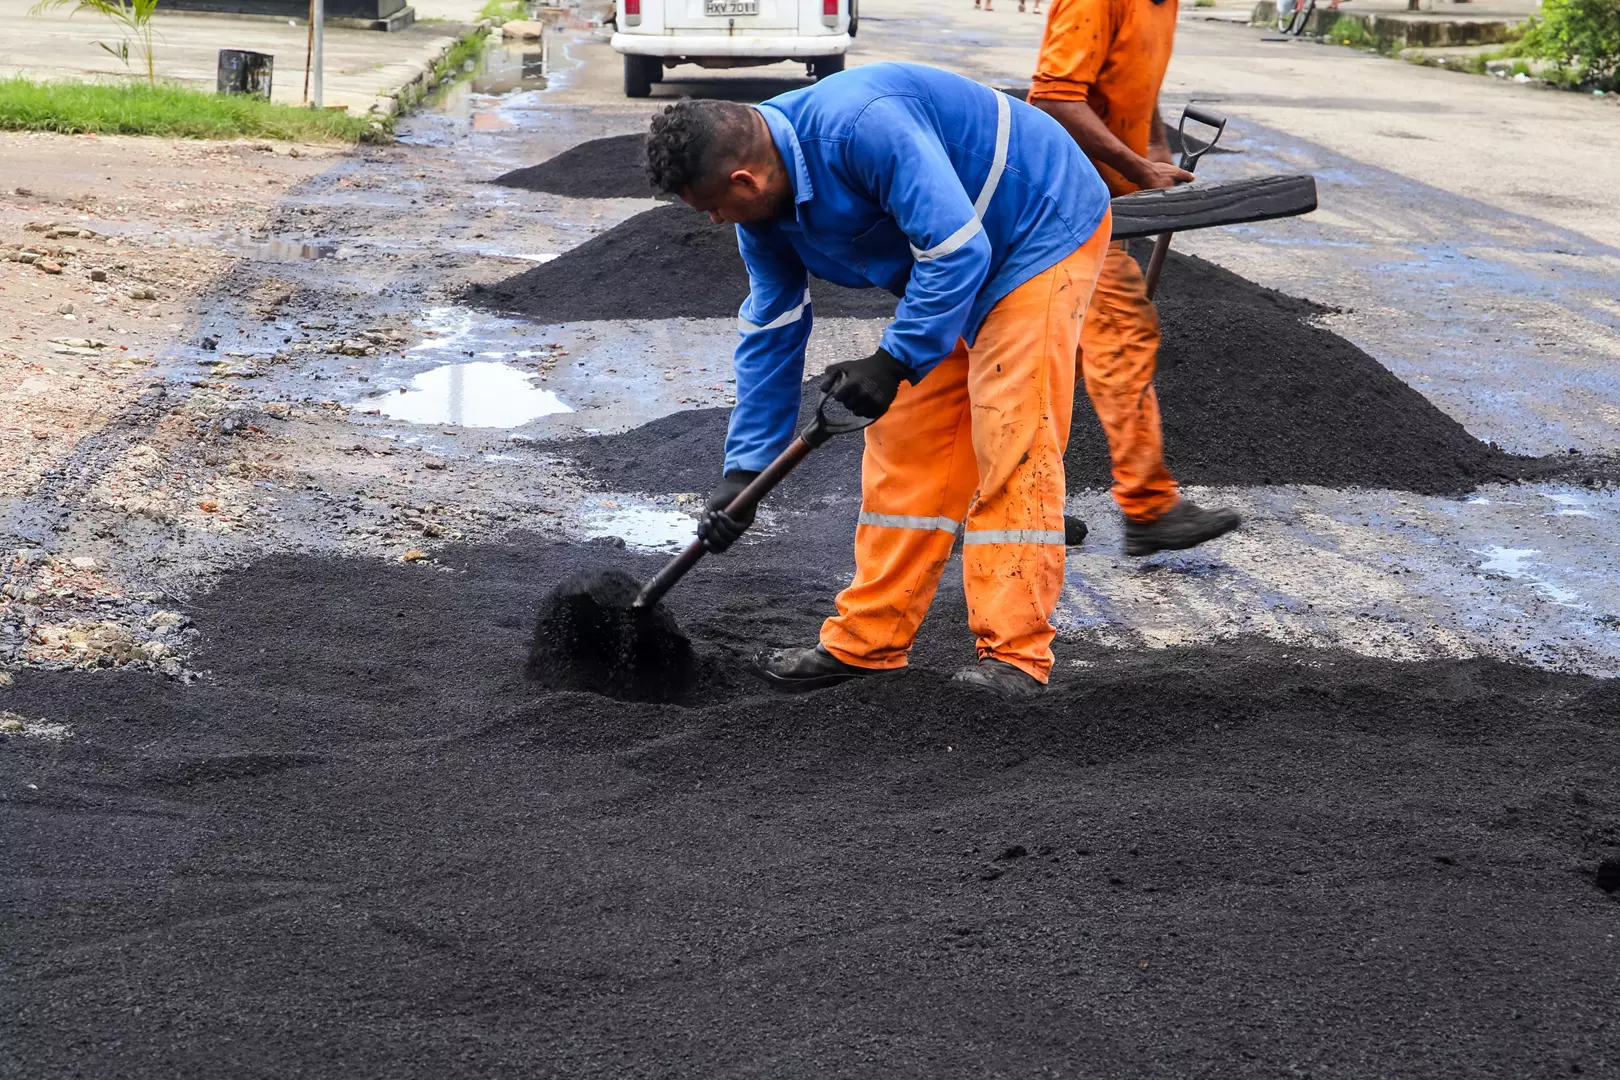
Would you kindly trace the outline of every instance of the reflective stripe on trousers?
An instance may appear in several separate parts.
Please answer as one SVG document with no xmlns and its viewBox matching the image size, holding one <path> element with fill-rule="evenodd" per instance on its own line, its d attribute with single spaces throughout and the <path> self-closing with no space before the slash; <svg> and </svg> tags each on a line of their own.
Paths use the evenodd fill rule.
<svg viewBox="0 0 1620 1080">
<path fill-rule="evenodd" d="M 942 516 L 930 517 L 871 513 L 863 511 L 859 514 L 858 525 L 929 531 L 936 530 L 948 533 L 954 537 L 961 523 L 954 519 Z"/>
</svg>

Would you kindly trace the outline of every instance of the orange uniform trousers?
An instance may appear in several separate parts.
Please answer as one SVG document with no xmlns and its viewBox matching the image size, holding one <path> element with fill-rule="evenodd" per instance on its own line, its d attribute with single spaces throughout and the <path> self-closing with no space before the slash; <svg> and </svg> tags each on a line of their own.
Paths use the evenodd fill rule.
<svg viewBox="0 0 1620 1080">
<path fill-rule="evenodd" d="M 1143 523 L 1157 519 L 1179 501 L 1179 490 L 1164 461 L 1161 419 L 1153 382 L 1160 339 L 1158 313 L 1146 294 L 1144 275 L 1122 241 L 1110 245 L 1084 325 L 1078 363 L 1083 382 L 1108 439 L 1114 481 L 1112 495 L 1126 517 Z"/>
<path fill-rule="evenodd" d="M 1120 243 L 1110 248 L 1085 324 L 1079 364 L 1081 376 L 1109 441 L 1114 482 L 1112 494 L 1126 517 L 1143 522 L 1154 520 L 1176 504 L 1180 493 L 1164 462 L 1160 413 L 1152 382 L 1160 340 L 1158 316 L 1146 294 L 1141 270 Z M 1178 0 L 1053 0 L 1028 98 L 1086 102 L 1115 136 L 1137 155 L 1147 155 L 1157 117 L 1158 96 L 1172 52 L 1178 9 Z M 1138 186 L 1100 162 L 1098 171 L 1116 197 L 1136 190 Z"/>
<path fill-rule="evenodd" d="M 970 625 L 980 656 L 1008 662 L 1045 683 L 1052 665 L 1053 615 L 1062 591 L 1064 562 L 1064 453 L 1071 423 L 1081 325 L 1107 250 L 1112 218 L 1106 217 L 1090 240 L 1061 262 L 1015 289 L 990 309 L 971 348 L 962 343 L 916 385 L 903 385 L 890 409 L 867 429 L 862 471 L 863 502 L 856 533 L 854 582 L 836 597 L 837 615 L 826 620 L 819 639 L 823 648 L 847 664 L 878 669 L 902 668 L 939 583 L 959 528 L 963 525 L 963 571 Z"/>
</svg>

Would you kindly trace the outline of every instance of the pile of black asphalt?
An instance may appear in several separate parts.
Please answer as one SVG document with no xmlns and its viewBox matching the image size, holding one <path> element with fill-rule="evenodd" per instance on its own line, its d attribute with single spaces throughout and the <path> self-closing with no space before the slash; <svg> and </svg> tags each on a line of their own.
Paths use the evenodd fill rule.
<svg viewBox="0 0 1620 1080">
<path fill-rule="evenodd" d="M 503 186 L 579 198 L 648 198 L 656 195 L 646 178 L 643 133 L 600 138 L 579 144 L 535 165 L 515 169 L 495 178 L 492 182 Z"/>
<path fill-rule="evenodd" d="M 473 285 L 463 298 L 470 304 L 551 323 L 614 319 L 733 318 L 750 290 L 734 226 L 712 223 L 708 217 L 680 203 L 647 210 L 549 261 L 499 282 Z M 897 298 L 879 289 L 849 289 L 817 281 L 813 287 L 813 312 L 820 317 L 892 318 Z"/>
<path fill-rule="evenodd" d="M 1598 481 L 1615 477 L 1613 462 L 1567 458 L 1537 459 L 1514 456 L 1481 441 L 1354 344 L 1314 321 L 1326 309 L 1253 284 L 1203 260 L 1173 254 L 1165 269 L 1158 298 L 1163 338 L 1155 384 L 1162 415 L 1167 460 L 1182 483 L 1218 485 L 1311 484 L 1339 488 L 1397 488 L 1427 494 L 1464 494 L 1483 483 L 1555 475 Z M 712 486 L 729 416 L 724 408 L 678 413 L 625 433 L 575 441 L 558 448 L 609 490 L 658 492 L 705 491 Z M 832 442 L 808 460 L 776 499 L 810 499 L 858 492 L 859 439 Z M 1070 491 L 1104 488 L 1110 483 L 1108 446 L 1095 412 L 1081 393 L 1066 460 Z"/>
</svg>

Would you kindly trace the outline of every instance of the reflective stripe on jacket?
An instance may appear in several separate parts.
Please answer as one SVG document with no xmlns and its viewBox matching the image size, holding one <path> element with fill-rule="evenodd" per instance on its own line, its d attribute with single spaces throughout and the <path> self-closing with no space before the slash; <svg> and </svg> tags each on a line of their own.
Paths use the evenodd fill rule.
<svg viewBox="0 0 1620 1080">
<path fill-rule="evenodd" d="M 1039 110 L 961 76 L 920 65 L 883 63 L 859 67 L 757 106 L 790 173 L 796 212 L 792 219 L 737 228 L 752 291 L 738 313 L 741 338 L 735 354 L 737 395 L 726 446 L 725 469 L 761 469 L 791 440 L 799 403 L 804 347 L 812 324 L 811 275 L 848 287 L 881 287 L 900 297 L 894 321 L 883 333 L 882 346 L 920 378 L 951 353 L 960 337 L 972 343 L 987 312 L 1005 295 L 1068 256 L 1090 238 L 1108 210 L 1108 193 L 1096 171 L 1062 127 Z"/>
</svg>

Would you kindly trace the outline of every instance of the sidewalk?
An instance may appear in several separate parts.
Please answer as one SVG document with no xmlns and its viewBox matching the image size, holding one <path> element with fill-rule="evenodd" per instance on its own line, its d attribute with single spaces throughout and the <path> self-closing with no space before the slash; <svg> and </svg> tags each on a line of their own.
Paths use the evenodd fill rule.
<svg viewBox="0 0 1620 1080">
<path fill-rule="evenodd" d="M 478 23 L 479 0 L 431 0 L 416 3 L 418 22 L 396 33 L 327 27 L 325 31 L 324 104 L 347 107 L 351 113 L 393 112 L 398 95 L 425 81 L 437 61 Z M 158 36 L 154 52 L 158 78 L 202 90 L 215 89 L 218 50 L 230 48 L 273 54 L 272 101 L 295 105 L 302 103 L 308 26 L 305 20 L 272 21 L 216 15 L 163 13 L 153 20 Z M 35 17 L 27 14 L 34 0 L 0 0 L 0 39 L 7 43 L 0 61 L 0 77 L 23 75 L 36 80 L 89 80 L 140 76 L 140 64 L 133 52 L 129 68 L 93 43 L 119 41 L 118 28 L 108 19 L 83 13 L 70 17 L 68 7 Z"/>
<path fill-rule="evenodd" d="M 1330 9 L 1326 0 L 1321 0 L 1312 13 L 1303 32 L 1309 35 L 1323 35 L 1343 17 L 1360 23 L 1368 36 L 1390 51 L 1410 47 L 1451 47 L 1498 44 L 1509 40 L 1512 30 L 1540 11 L 1540 0 L 1482 0 L 1478 2 L 1457 2 L 1453 0 L 1416 0 L 1418 7 L 1415 11 L 1408 0 L 1344 0 L 1338 9 Z M 1255 26 L 1276 26 L 1278 0 L 1257 0 L 1250 20 Z"/>
</svg>

